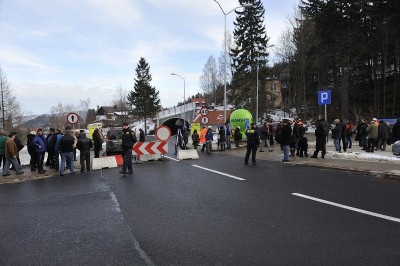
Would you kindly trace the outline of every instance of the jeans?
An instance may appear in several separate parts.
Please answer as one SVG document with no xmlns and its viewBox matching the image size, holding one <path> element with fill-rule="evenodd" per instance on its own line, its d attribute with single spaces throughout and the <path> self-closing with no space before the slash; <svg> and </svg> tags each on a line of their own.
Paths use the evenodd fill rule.
<svg viewBox="0 0 400 266">
<path fill-rule="evenodd" d="M 347 147 L 351 148 L 352 144 L 352 140 L 351 137 L 353 136 L 349 135 L 346 135 L 346 141 Z"/>
<path fill-rule="evenodd" d="M 213 141 L 210 140 L 206 141 L 206 149 L 207 153 L 210 153 L 212 150 L 212 142 Z"/>
<path fill-rule="evenodd" d="M 10 164 L 12 164 L 12 165 L 16 171 L 17 174 L 19 174 L 23 173 L 21 169 L 21 167 L 16 159 L 11 157 L 12 158 L 6 158 L 6 161 L 2 171 L 2 174 L 3 176 L 11 174 L 9 172 Z"/>
<path fill-rule="evenodd" d="M 289 145 L 283 145 L 283 149 L 284 157 L 283 159 L 286 161 L 289 160 L 289 154 L 290 150 Z"/>
<path fill-rule="evenodd" d="M 340 141 L 342 140 L 339 139 L 334 139 L 334 143 L 335 149 L 336 151 L 340 151 L 341 149 Z"/>
<path fill-rule="evenodd" d="M 60 174 L 64 174 L 65 170 L 66 161 L 68 160 L 70 168 L 70 173 L 74 173 L 74 159 L 73 152 L 61 152 L 61 159 Z"/>
<path fill-rule="evenodd" d="M 226 138 L 226 147 L 227 149 L 231 149 L 231 144 L 230 135 L 227 135 Z"/>
</svg>

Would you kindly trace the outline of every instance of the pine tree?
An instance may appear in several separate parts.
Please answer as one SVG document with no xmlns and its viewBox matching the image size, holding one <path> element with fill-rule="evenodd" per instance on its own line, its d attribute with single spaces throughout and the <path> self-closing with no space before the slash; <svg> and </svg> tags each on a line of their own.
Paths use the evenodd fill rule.
<svg viewBox="0 0 400 266">
<path fill-rule="evenodd" d="M 22 121 L 22 115 L 21 106 L 13 92 L 7 80 L 6 75 L 0 67 L 0 115 L 1 121 L 0 128 L 6 130 L 10 130 L 16 126 L 20 125 Z"/>
<path fill-rule="evenodd" d="M 133 106 L 133 114 L 138 116 L 139 118 L 143 118 L 145 122 L 145 132 L 147 135 L 147 118 L 151 118 L 155 116 L 157 111 L 160 109 L 160 105 L 159 92 L 155 88 L 151 86 L 152 77 L 150 73 L 150 67 L 144 58 L 141 58 L 138 63 L 135 71 L 136 73 L 135 81 L 134 86 L 134 90 L 129 92 L 127 97 L 128 103 Z"/>
<path fill-rule="evenodd" d="M 231 49 L 232 65 L 233 76 L 232 85 L 232 91 L 230 94 L 234 97 L 233 101 L 235 105 L 246 107 L 254 114 L 255 113 L 256 87 L 256 77 L 257 67 L 259 67 L 259 81 L 264 80 L 266 71 L 269 53 L 267 52 L 269 38 L 267 36 L 264 21 L 264 17 L 265 11 L 261 0 L 239 0 L 240 5 L 251 4 L 254 6 L 252 7 L 236 10 L 237 17 L 234 23 L 235 29 L 233 33 L 235 44 L 235 48 Z M 263 82 L 260 82 L 260 90 L 264 89 Z M 265 102 L 261 100 L 258 103 Z"/>
</svg>

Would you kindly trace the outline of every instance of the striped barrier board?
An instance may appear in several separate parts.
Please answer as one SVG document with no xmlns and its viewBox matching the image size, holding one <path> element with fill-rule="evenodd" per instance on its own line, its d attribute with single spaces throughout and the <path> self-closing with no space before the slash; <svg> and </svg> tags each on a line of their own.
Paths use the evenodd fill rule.
<svg viewBox="0 0 400 266">
<path fill-rule="evenodd" d="M 162 141 L 160 142 L 137 142 L 133 147 L 133 155 L 146 155 L 163 154 L 167 154 L 168 152 L 168 142 Z"/>
</svg>

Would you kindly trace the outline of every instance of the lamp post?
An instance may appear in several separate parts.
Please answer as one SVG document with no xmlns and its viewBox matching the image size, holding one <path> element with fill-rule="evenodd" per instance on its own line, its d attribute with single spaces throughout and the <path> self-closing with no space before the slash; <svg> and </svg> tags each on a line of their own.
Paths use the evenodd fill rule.
<svg viewBox="0 0 400 266">
<path fill-rule="evenodd" d="M 256 91 L 256 124 L 258 123 L 259 113 L 259 56 L 258 54 L 257 61 L 257 74 Z M 276 45 L 269 45 L 271 46 L 267 46 L 266 48 L 274 47 Z"/>
<path fill-rule="evenodd" d="M 184 84 L 184 102 L 183 100 L 184 108 L 184 117 L 183 126 L 186 127 L 186 107 L 185 102 L 186 98 L 185 97 L 185 78 L 184 78 L 181 76 L 175 73 L 171 73 L 171 75 L 177 76 L 181 78 L 183 80 Z"/>
<path fill-rule="evenodd" d="M 237 7 L 226 13 L 223 9 L 219 2 L 216 0 L 214 0 L 219 6 L 221 10 L 224 15 L 225 20 L 224 34 L 224 123 L 225 123 L 227 119 L 226 114 L 226 95 L 227 75 L 227 66 L 226 62 L 227 56 L 227 44 L 226 25 L 226 19 L 229 14 L 237 9 L 242 7 L 244 8 L 253 7 L 253 5 L 251 4 L 244 4 Z"/>
</svg>

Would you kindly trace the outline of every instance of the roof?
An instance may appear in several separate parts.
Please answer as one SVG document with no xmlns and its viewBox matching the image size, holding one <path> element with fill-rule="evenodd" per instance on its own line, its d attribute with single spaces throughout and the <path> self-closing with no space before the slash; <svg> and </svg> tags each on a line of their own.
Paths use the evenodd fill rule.
<svg viewBox="0 0 400 266">
<path fill-rule="evenodd" d="M 203 98 L 191 98 L 191 103 L 197 103 L 202 104 L 206 103 L 206 100 Z"/>
<path fill-rule="evenodd" d="M 209 110 L 207 115 L 208 121 L 207 125 L 223 125 L 224 123 L 224 111 L 222 110 Z M 201 121 L 201 120 L 203 116 L 200 114 L 196 116 L 192 123 L 198 123 L 203 124 Z M 232 111 L 230 110 L 226 110 L 227 119 L 229 118 Z"/>
</svg>

